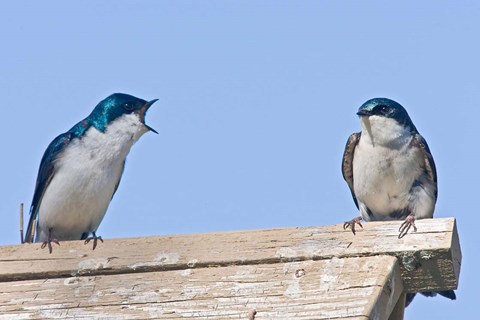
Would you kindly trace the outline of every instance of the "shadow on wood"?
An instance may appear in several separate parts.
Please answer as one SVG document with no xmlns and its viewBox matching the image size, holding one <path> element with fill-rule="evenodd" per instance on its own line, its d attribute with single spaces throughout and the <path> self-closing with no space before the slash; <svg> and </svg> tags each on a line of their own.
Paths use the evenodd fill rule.
<svg viewBox="0 0 480 320">
<path fill-rule="evenodd" d="M 50 255 L 37 244 L 0 247 L 0 319 L 178 319 L 182 318 L 213 319 L 385 319 L 397 320 L 403 318 L 404 292 L 437 291 L 457 288 L 461 261 L 461 254 L 454 218 L 420 220 L 416 222 L 418 231 L 398 240 L 399 221 L 366 223 L 356 236 L 344 230 L 341 225 L 169 236 L 106 240 L 93 251 L 81 241 L 62 242 Z"/>
</svg>

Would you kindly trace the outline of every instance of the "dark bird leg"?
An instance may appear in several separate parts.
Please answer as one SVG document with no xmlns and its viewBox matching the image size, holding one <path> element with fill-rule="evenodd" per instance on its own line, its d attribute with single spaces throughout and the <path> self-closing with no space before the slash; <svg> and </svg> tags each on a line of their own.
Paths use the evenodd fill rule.
<svg viewBox="0 0 480 320">
<path fill-rule="evenodd" d="M 404 237 L 408 232 L 413 225 L 414 231 L 415 232 L 417 232 L 417 228 L 415 225 L 415 218 L 414 214 L 410 214 L 410 216 L 409 214 L 401 225 L 399 229 L 399 234 L 398 238 L 400 239 Z"/>
<path fill-rule="evenodd" d="M 345 222 L 343 226 L 344 230 L 345 230 L 348 228 L 350 228 L 354 235 L 356 234 L 355 228 L 355 224 L 357 224 L 362 228 L 363 228 L 362 224 L 359 222 L 364 219 L 362 218 L 364 217 L 360 216 L 349 221 Z"/>
<path fill-rule="evenodd" d="M 103 240 L 101 236 L 96 236 L 96 233 L 94 232 L 92 232 L 92 236 L 85 239 L 84 243 L 85 245 L 89 243 L 92 239 L 93 241 L 93 249 L 91 250 L 95 250 L 95 249 L 97 245 L 97 240 L 100 240 L 103 244 Z"/>
<path fill-rule="evenodd" d="M 42 243 L 41 248 L 42 249 L 44 249 L 47 245 L 48 247 L 50 255 L 52 252 L 52 242 L 58 244 L 56 245 L 60 245 L 59 241 L 53 235 L 52 229 L 49 229 L 49 232 L 47 240 Z"/>
</svg>

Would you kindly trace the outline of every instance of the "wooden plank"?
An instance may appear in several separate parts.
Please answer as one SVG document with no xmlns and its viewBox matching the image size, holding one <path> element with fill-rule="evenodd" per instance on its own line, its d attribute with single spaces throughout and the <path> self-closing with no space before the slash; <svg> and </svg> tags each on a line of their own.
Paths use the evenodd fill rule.
<svg viewBox="0 0 480 320">
<path fill-rule="evenodd" d="M 0 281 L 40 279 L 81 275 L 100 275 L 187 269 L 217 266 L 268 264 L 290 261 L 323 260 L 334 257 L 341 258 L 362 256 L 389 255 L 398 257 L 406 289 L 410 292 L 453 289 L 457 287 L 461 261 L 461 254 L 454 218 L 426 219 L 415 222 L 419 232 L 412 232 L 402 239 L 398 239 L 398 229 L 400 221 L 364 223 L 364 229 L 358 230 L 356 237 L 349 231 L 343 230 L 342 225 L 215 233 L 123 239 L 107 239 L 92 252 L 91 246 L 84 246 L 82 241 L 65 241 L 59 246 L 54 245 L 54 251 L 51 255 L 45 250 L 40 249 L 40 244 L 29 244 L 0 247 Z"/>
<path fill-rule="evenodd" d="M 112 275 L 82 276 L 49 279 L 6 282 L 0 283 L 0 319 L 172 319 L 188 318 L 201 319 L 246 319 L 256 311 L 254 320 L 271 319 L 363 319 L 388 319 L 403 289 L 399 265 L 396 258 L 389 256 L 375 256 L 314 261 L 282 262 L 270 264 L 231 266 Z"/>
<path fill-rule="evenodd" d="M 388 320 L 402 320 L 404 317 L 405 306 L 406 300 L 406 292 L 404 291 L 399 298 L 397 302 L 397 303 L 392 311 Z"/>
</svg>

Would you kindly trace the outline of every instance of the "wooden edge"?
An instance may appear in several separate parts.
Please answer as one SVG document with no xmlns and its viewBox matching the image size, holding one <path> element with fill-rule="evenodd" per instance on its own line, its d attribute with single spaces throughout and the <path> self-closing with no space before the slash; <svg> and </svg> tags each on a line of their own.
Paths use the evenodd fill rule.
<svg viewBox="0 0 480 320">
<path fill-rule="evenodd" d="M 394 309 L 392 311 L 388 320 L 403 320 L 404 318 L 405 307 L 406 299 L 406 293 L 407 292 L 403 291 L 397 302 Z"/>
<path fill-rule="evenodd" d="M 399 263 L 397 259 L 390 256 L 386 256 L 385 264 L 388 264 L 389 274 L 383 279 L 384 281 L 382 286 L 378 288 L 378 292 L 375 299 L 371 302 L 370 307 L 371 311 L 367 313 L 370 315 L 370 319 L 390 319 L 392 314 L 394 311 L 398 313 L 398 308 L 405 308 L 405 302 L 403 302 L 403 306 L 399 306 L 399 301 L 405 289 L 404 286 Z"/>
<path fill-rule="evenodd" d="M 62 277 L 81 275 L 99 275 L 178 270 L 218 266 L 265 264 L 292 261 L 321 260 L 335 258 L 383 255 L 391 255 L 398 258 L 407 290 L 411 292 L 453 289 L 457 287 L 461 261 L 460 246 L 454 218 L 424 219 L 416 222 L 418 232 L 412 232 L 403 238 L 398 240 L 399 221 L 365 223 L 363 229 L 358 231 L 355 236 L 341 225 L 245 231 L 120 239 L 107 239 L 93 251 L 81 241 L 63 241 L 60 246 L 54 245 L 53 255 L 40 248 L 40 244 L 29 244 L 0 247 L 0 281 L 8 281 Z"/>
<path fill-rule="evenodd" d="M 455 219 L 454 223 L 452 235 L 452 246 L 451 250 L 452 254 L 452 259 L 455 278 L 457 279 L 457 285 L 454 289 L 458 288 L 458 283 L 460 275 L 462 256 L 461 248 L 460 244 L 459 235 L 457 229 L 457 224 Z"/>
<path fill-rule="evenodd" d="M 394 256 L 380 256 L 356 257 L 315 261 L 289 262 L 243 266 L 231 266 L 132 274 L 97 276 L 83 276 L 64 279 L 32 280 L 6 283 L 0 283 L 0 318 L 9 319 L 41 319 L 59 317 L 70 319 L 84 318 L 111 319 L 163 319 L 167 320 L 191 318 L 224 320 L 245 319 L 252 310 L 256 311 L 255 320 L 268 319 L 294 319 L 299 320 L 326 319 L 388 319 L 403 289 L 398 262 Z"/>
</svg>

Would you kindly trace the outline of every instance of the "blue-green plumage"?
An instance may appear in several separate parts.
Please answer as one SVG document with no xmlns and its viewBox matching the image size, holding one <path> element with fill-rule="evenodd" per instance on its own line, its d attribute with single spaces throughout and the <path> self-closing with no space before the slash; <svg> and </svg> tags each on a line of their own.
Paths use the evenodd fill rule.
<svg viewBox="0 0 480 320">
<path fill-rule="evenodd" d="M 30 212 L 30 219 L 25 237 L 25 242 L 42 241 L 47 242 L 51 249 L 50 241 L 80 239 L 91 233 L 95 236 L 95 232 L 120 181 L 126 157 L 132 145 L 147 131 L 156 131 L 145 124 L 145 115 L 148 109 L 156 100 L 148 102 L 127 94 L 115 93 L 101 101 L 94 109 L 89 116 L 75 125 L 68 131 L 56 137 L 47 148 L 41 161 Z"/>
</svg>

